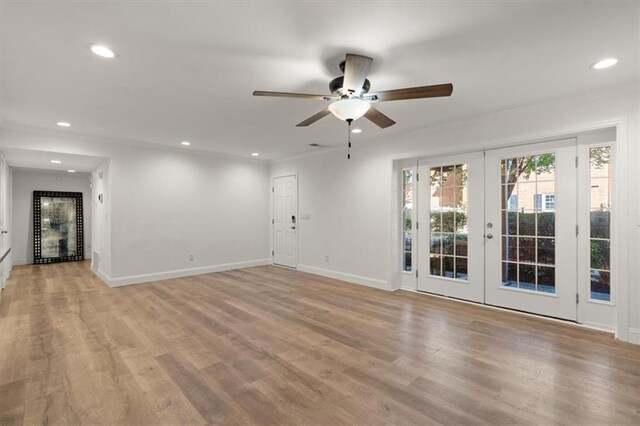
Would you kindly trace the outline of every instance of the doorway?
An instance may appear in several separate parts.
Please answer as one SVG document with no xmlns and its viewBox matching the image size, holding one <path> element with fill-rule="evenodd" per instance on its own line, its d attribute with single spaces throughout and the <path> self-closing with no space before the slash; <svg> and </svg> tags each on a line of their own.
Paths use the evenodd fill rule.
<svg viewBox="0 0 640 426">
<path fill-rule="evenodd" d="M 273 229 L 273 249 L 272 253 L 274 265 L 282 266 L 293 268 L 297 268 L 297 228 L 298 224 L 297 209 L 297 194 L 298 188 L 296 175 L 288 175 L 274 178 L 272 187 L 273 201 L 273 217 L 272 221 Z"/>
<path fill-rule="evenodd" d="M 418 161 L 419 182 L 418 227 L 418 262 L 417 289 L 421 291 L 568 320 L 577 321 L 577 266 L 578 262 L 577 215 L 578 207 L 577 138 L 426 159 Z"/>
<path fill-rule="evenodd" d="M 565 140 L 487 151 L 485 158 L 485 303 L 562 319 L 577 320 L 577 184 L 576 138 Z"/>
</svg>

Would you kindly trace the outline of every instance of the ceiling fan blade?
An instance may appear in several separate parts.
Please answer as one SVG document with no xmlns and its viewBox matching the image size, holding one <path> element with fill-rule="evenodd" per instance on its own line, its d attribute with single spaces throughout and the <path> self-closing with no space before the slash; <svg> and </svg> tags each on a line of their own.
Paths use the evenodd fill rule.
<svg viewBox="0 0 640 426">
<path fill-rule="evenodd" d="M 447 84 L 443 84 L 417 87 L 383 91 L 366 95 L 376 95 L 379 101 L 388 101 L 403 100 L 424 98 L 437 97 L 442 97 L 451 96 L 453 89 L 453 85 L 449 83 Z"/>
<path fill-rule="evenodd" d="M 331 99 L 331 96 L 312 94 L 293 93 L 285 92 L 261 91 L 254 91 L 252 96 L 261 96 L 276 97 L 299 98 L 307 99 L 326 100 L 327 98 Z"/>
<path fill-rule="evenodd" d="M 344 76 L 343 90 L 350 92 L 357 96 L 360 96 L 364 84 L 372 63 L 373 59 L 369 57 L 352 54 L 347 54 L 345 63 Z"/>
<path fill-rule="evenodd" d="M 310 125 L 314 123 L 332 112 L 327 108 L 326 107 L 325 109 L 303 121 L 296 125 L 296 127 L 305 127 Z"/>
<path fill-rule="evenodd" d="M 372 107 L 371 106 L 364 116 L 366 118 L 381 128 L 386 128 L 396 124 L 396 122 L 378 110 Z"/>
</svg>

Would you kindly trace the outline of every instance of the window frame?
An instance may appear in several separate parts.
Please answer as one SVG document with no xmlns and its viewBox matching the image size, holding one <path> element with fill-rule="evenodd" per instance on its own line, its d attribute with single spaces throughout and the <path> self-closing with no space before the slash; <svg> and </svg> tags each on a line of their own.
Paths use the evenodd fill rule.
<svg viewBox="0 0 640 426">
<path fill-rule="evenodd" d="M 414 251 L 416 239 L 415 230 L 416 232 L 416 219 L 415 215 L 416 209 L 415 197 L 416 193 L 417 173 L 417 169 L 414 167 L 403 167 L 401 170 L 400 186 L 401 202 L 400 209 L 401 213 L 400 216 L 401 242 L 400 240 L 401 272 L 404 274 L 411 275 L 415 273 L 415 260 Z M 405 173 L 410 171 L 412 178 L 412 202 L 410 212 L 411 210 L 411 250 L 407 251 L 405 248 L 405 228 L 404 224 L 406 219 L 404 206 L 405 202 Z M 411 262 L 410 269 L 406 270 L 405 257 L 407 253 L 411 253 Z"/>
<path fill-rule="evenodd" d="M 583 238 L 586 245 L 586 257 L 583 261 L 584 263 L 581 267 L 585 269 L 587 281 L 584 283 L 586 286 L 586 301 L 590 303 L 604 305 L 616 306 L 615 299 L 615 285 L 617 281 L 613 271 L 615 262 L 614 237 L 615 219 L 616 221 L 614 193 L 616 157 L 615 142 L 606 142 L 608 143 L 585 144 L 584 147 L 586 155 L 586 178 L 583 186 L 580 190 L 585 192 L 585 198 L 588 221 L 587 219 L 585 233 Z M 607 178 L 610 184 L 610 194 L 611 204 L 609 207 L 610 216 L 609 227 L 609 275 L 609 300 L 598 299 L 592 298 L 591 283 L 590 279 L 592 270 L 605 271 L 601 269 L 592 268 L 591 259 L 591 212 L 591 148 L 609 147 L 610 151 L 609 173 Z M 600 237 L 595 240 L 603 240 Z"/>
</svg>

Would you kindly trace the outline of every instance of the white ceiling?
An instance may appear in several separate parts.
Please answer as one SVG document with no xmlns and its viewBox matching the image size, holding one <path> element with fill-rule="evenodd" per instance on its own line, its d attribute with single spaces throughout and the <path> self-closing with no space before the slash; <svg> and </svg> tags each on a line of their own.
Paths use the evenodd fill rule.
<svg viewBox="0 0 640 426">
<path fill-rule="evenodd" d="M 8 164 L 14 167 L 33 169 L 44 169 L 65 172 L 70 169 L 79 172 L 90 172 L 105 162 L 108 159 L 101 157 L 51 152 L 10 148 L 4 148 L 2 151 L 4 157 Z M 56 160 L 61 161 L 60 165 L 49 162 L 52 160 Z"/>
<path fill-rule="evenodd" d="M 246 157 L 257 150 L 266 160 L 311 151 L 309 143 L 343 145 L 347 126 L 330 115 L 307 129 L 293 126 L 323 108 L 323 101 L 251 97 L 252 90 L 296 91 L 328 94 L 328 81 L 340 74 L 337 65 L 346 52 L 369 54 L 375 60 L 370 76 L 373 91 L 420 85 L 453 82 L 455 89 L 451 98 L 379 103 L 377 107 L 399 123 L 383 131 L 363 119 L 355 123 L 365 131 L 353 137 L 356 144 L 436 123 L 457 120 L 638 80 L 638 2 L 549 2 L 324 2 L 300 3 L 217 2 L 153 3 L 143 2 L 49 2 L 3 3 L 2 8 L 2 121 L 6 125 L 11 123 L 53 129 L 57 120 L 71 121 L 71 132 L 123 138 L 175 146 L 184 139 L 192 141 L 192 148 Z M 88 44 L 98 42 L 112 46 L 120 57 L 107 61 L 90 53 Z M 620 58 L 620 63 L 609 70 L 593 71 L 588 65 L 608 55 Z"/>
</svg>

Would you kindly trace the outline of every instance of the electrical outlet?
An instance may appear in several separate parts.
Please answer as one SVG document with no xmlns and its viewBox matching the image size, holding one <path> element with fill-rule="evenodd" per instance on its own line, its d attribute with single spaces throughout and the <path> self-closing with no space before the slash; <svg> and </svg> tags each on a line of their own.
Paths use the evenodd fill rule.
<svg viewBox="0 0 640 426">
<path fill-rule="evenodd" d="M 193 254 L 190 254 L 189 257 L 189 261 L 194 261 L 195 259 Z"/>
</svg>

